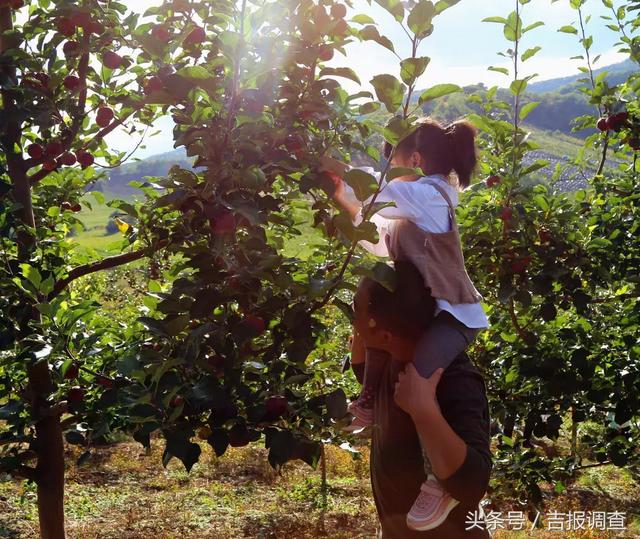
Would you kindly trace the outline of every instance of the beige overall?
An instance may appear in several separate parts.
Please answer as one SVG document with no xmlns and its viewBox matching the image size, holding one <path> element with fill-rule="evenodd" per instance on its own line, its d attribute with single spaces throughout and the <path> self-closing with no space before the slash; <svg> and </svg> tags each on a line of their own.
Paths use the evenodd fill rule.
<svg viewBox="0 0 640 539">
<path fill-rule="evenodd" d="M 476 289 L 467 273 L 463 256 L 458 226 L 455 215 L 455 209 L 445 190 L 435 183 L 429 182 L 443 197 L 447 203 L 452 226 L 450 231 L 442 233 L 426 232 L 409 220 L 397 220 L 386 238 L 387 246 L 390 256 L 394 260 L 410 260 L 424 277 L 425 286 L 431 289 L 431 294 L 434 298 L 447 301 L 452 304 L 469 303 L 477 303 L 483 299 Z"/>
</svg>

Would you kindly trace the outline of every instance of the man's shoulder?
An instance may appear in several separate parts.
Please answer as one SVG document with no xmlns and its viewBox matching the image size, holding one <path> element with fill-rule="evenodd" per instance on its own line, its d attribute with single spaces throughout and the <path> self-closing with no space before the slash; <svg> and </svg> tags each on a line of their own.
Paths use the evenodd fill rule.
<svg viewBox="0 0 640 539">
<path fill-rule="evenodd" d="M 442 377 L 442 382 L 460 383 L 463 380 L 468 380 L 474 385 L 479 385 L 485 388 L 485 383 L 484 378 L 479 370 L 474 364 L 466 352 L 461 352 L 445 370 Z"/>
</svg>

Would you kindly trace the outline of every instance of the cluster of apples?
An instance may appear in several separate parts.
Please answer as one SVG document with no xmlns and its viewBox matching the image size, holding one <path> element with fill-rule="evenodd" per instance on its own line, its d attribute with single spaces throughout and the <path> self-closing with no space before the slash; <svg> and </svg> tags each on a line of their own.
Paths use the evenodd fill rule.
<svg viewBox="0 0 640 539">
<path fill-rule="evenodd" d="M 346 6 L 339 3 L 331 5 L 329 13 L 327 13 L 325 6 L 319 5 L 314 8 L 314 14 L 313 21 L 316 29 L 322 34 L 327 34 L 339 37 L 346 35 L 348 29 L 348 25 L 345 20 L 347 12 Z M 331 57 L 333 52 L 331 49 Z"/>
<path fill-rule="evenodd" d="M 613 131 L 618 132 L 627 125 L 629 118 L 629 114 L 625 111 L 605 117 L 601 117 L 596 124 L 598 129 L 603 132 L 608 131 Z"/>
<path fill-rule="evenodd" d="M 65 151 L 64 146 L 60 141 L 55 140 L 49 142 L 44 145 L 37 143 L 30 144 L 26 149 L 29 156 L 36 160 L 42 160 L 42 165 L 45 170 L 52 171 L 57 169 L 62 166 L 72 166 L 79 163 L 83 169 L 91 166 L 94 162 L 94 158 L 92 154 L 84 149 L 80 149 L 73 153 L 69 151 Z"/>
<path fill-rule="evenodd" d="M 597 127 L 599 130 L 604 132 L 609 131 L 619 132 L 624 129 L 628 129 L 632 132 L 623 140 L 635 151 L 640 151 L 640 122 L 637 118 L 631 117 L 627 111 L 623 111 L 618 113 L 610 115 L 606 117 L 601 117 L 597 123 Z"/>
</svg>

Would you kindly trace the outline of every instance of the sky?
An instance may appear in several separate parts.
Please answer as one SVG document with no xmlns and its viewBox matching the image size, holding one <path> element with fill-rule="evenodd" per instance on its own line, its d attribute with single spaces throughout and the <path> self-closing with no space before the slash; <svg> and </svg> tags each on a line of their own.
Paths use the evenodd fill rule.
<svg viewBox="0 0 640 539">
<path fill-rule="evenodd" d="M 486 70 L 490 66 L 511 67 L 507 60 L 496 53 L 507 49 L 509 44 L 504 37 L 500 24 L 481 22 L 484 18 L 497 15 L 506 17 L 515 7 L 516 0 L 462 0 L 434 20 L 434 33 L 421 44 L 418 54 L 431 57 L 431 61 L 425 73 L 418 81 L 418 89 L 445 82 L 466 85 L 482 82 L 488 86 L 509 84 L 510 80 L 501 74 Z M 577 11 L 571 8 L 568 0 L 533 0 L 520 8 L 525 26 L 541 20 L 545 25 L 526 34 L 523 39 L 522 50 L 538 45 L 542 47 L 541 51 L 522 66 L 522 76 L 538 73 L 533 82 L 576 74 L 583 62 L 569 59 L 583 53 L 577 36 L 558 32 L 559 27 L 577 22 Z M 348 91 L 372 90 L 368 82 L 374 75 L 384 73 L 399 75 L 398 59 L 389 51 L 373 42 L 352 43 L 346 47 L 346 57 L 337 53 L 330 65 L 351 67 L 359 76 L 362 83 L 361 87 L 345 79 L 338 79 Z M 593 56 L 602 55 L 595 67 L 601 67 L 622 61 L 626 58 L 615 51 L 616 34 L 605 27 L 606 22 L 599 16 L 609 14 L 600 0 L 587 0 L 583 11 L 592 16 L 586 31 L 594 37 Z M 374 2 L 370 5 L 366 0 L 355 0 L 347 18 L 358 13 L 367 14 L 375 20 L 380 33 L 390 38 L 401 58 L 410 55 L 410 42 L 401 27 L 386 11 Z M 135 152 L 135 157 L 141 158 L 172 150 L 172 121 L 165 117 L 154 126 L 161 133 L 146 140 L 145 147 Z M 116 149 L 126 151 L 138 142 L 123 133 L 115 133 L 107 141 Z M 123 0 L 132 11 L 143 12 L 149 7 L 159 5 L 162 0 Z"/>
</svg>

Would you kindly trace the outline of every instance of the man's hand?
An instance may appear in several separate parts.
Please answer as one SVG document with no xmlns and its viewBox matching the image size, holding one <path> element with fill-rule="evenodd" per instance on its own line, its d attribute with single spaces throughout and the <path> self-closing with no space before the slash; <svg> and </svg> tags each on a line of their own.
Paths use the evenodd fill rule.
<svg viewBox="0 0 640 539">
<path fill-rule="evenodd" d="M 395 386 L 394 399 L 397 405 L 415 420 L 431 416 L 435 412 L 440 413 L 440 409 L 436 395 L 436 389 L 443 372 L 442 368 L 437 369 L 430 378 L 423 378 L 417 371 L 413 363 L 409 363 L 405 368 L 405 370 L 399 374 L 398 381 Z"/>
</svg>

